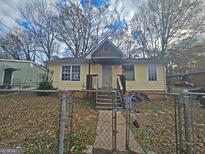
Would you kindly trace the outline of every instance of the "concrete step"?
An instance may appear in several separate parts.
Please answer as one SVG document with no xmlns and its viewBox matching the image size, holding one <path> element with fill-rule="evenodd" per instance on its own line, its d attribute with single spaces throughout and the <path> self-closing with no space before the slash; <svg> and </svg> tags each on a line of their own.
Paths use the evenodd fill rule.
<svg viewBox="0 0 205 154">
<path fill-rule="evenodd" d="M 111 95 L 97 95 L 97 98 L 104 98 L 109 99 L 113 99 L 113 96 Z M 120 99 L 120 96 L 115 97 L 118 99 Z"/>
<path fill-rule="evenodd" d="M 121 106 L 121 104 L 120 103 L 112 104 L 114 103 L 102 102 L 96 102 L 96 105 L 99 106 Z"/>
<path fill-rule="evenodd" d="M 112 101 L 114 100 L 104 99 L 96 99 L 96 102 L 108 103 L 111 104 L 116 103 Z M 118 100 L 115 102 L 120 104 L 121 102 L 122 101 Z"/>
<path fill-rule="evenodd" d="M 96 106 L 96 109 L 101 110 L 111 110 L 114 108 L 112 106 Z M 116 109 L 124 109 L 121 107 L 114 107 L 115 110 Z"/>
<path fill-rule="evenodd" d="M 102 102 L 108 102 L 112 103 L 113 101 L 113 99 L 107 98 L 97 98 L 97 101 Z"/>
</svg>

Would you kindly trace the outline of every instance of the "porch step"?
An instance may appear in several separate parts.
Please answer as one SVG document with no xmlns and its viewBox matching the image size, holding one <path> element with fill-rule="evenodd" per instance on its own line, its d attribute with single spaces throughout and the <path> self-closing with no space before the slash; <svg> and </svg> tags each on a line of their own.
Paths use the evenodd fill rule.
<svg viewBox="0 0 205 154">
<path fill-rule="evenodd" d="M 114 93 L 110 92 L 104 91 L 106 92 L 98 92 L 96 98 L 96 109 L 103 110 L 112 110 L 114 105 L 115 110 L 117 108 L 121 109 L 122 108 L 121 105 L 120 99 L 119 95 L 116 95 L 116 100 L 114 101 L 116 101 L 114 104 L 113 99 L 113 94 Z"/>
<path fill-rule="evenodd" d="M 114 100 L 113 99 L 105 98 L 99 98 L 98 96 L 97 100 L 100 102 L 106 102 L 113 103 Z M 120 103 L 120 99 L 117 99 L 117 102 Z"/>
<path fill-rule="evenodd" d="M 111 95 L 106 95 L 98 94 L 97 97 L 97 98 L 101 99 L 99 98 L 112 99 L 113 99 L 113 96 Z M 120 96 L 118 95 L 117 94 L 116 99 L 120 99 Z"/>
<path fill-rule="evenodd" d="M 102 102 L 96 102 L 96 105 L 99 106 L 121 106 L 121 104 L 120 103 L 112 104 L 114 103 Z"/>
<path fill-rule="evenodd" d="M 98 106 L 97 104 L 96 109 L 101 110 L 112 110 L 113 108 L 112 106 Z M 117 109 L 121 110 L 122 109 L 121 105 L 120 107 L 114 107 L 115 108 L 113 109 Z"/>
</svg>

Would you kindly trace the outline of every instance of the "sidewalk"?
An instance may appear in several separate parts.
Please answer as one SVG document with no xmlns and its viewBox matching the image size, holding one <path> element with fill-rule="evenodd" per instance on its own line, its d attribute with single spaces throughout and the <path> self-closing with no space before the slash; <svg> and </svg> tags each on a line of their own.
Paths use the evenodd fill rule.
<svg viewBox="0 0 205 154">
<path fill-rule="evenodd" d="M 100 110 L 99 112 L 97 128 L 97 133 L 96 140 L 93 146 L 94 152 L 99 154 L 110 153 L 112 150 L 112 111 Z M 126 123 L 125 118 L 122 114 L 121 111 L 118 111 L 117 114 L 117 132 L 118 130 L 117 137 L 117 149 L 118 153 L 127 153 L 125 149 L 125 130 L 126 128 L 125 121 Z M 140 146 L 134 139 L 134 137 L 131 131 L 130 132 L 130 150 L 134 152 L 132 153 L 137 153 L 139 154 L 144 153 Z"/>
</svg>

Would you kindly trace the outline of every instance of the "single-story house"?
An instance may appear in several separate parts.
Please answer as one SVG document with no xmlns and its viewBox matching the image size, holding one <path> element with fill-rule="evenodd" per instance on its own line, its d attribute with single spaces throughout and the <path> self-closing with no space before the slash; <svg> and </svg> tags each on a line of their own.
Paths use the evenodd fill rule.
<svg viewBox="0 0 205 154">
<path fill-rule="evenodd" d="M 40 82 L 44 80 L 47 74 L 47 69 L 40 65 L 31 61 L 18 60 L 10 59 L 0 59 L 0 88 L 37 88 Z"/>
<path fill-rule="evenodd" d="M 84 58 L 75 58 L 71 57 L 67 58 L 58 58 L 47 62 L 49 70 L 53 75 L 53 85 L 60 89 L 75 90 L 79 90 L 86 89 L 87 85 L 87 76 L 93 76 L 93 88 L 96 89 L 108 88 L 109 89 L 117 89 L 117 76 L 123 73 L 125 74 L 126 82 L 126 90 L 129 91 L 160 92 L 166 92 L 166 79 L 165 68 L 164 64 L 161 60 L 151 59 L 143 59 L 129 58 L 108 39 L 104 39 L 103 41 L 99 42 L 97 46 L 91 49 L 91 52 Z"/>
</svg>

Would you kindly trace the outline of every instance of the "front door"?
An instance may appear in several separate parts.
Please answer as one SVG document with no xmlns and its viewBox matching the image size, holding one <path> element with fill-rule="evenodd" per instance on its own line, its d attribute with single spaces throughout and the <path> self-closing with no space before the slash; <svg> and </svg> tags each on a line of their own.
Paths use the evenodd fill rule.
<svg viewBox="0 0 205 154">
<path fill-rule="evenodd" d="M 102 65 L 102 87 L 105 88 L 112 88 L 112 65 Z"/>
<path fill-rule="evenodd" d="M 3 85 L 6 86 L 10 86 L 11 84 L 12 74 L 12 70 L 10 69 L 5 69 L 4 72 L 4 76 Z"/>
</svg>

